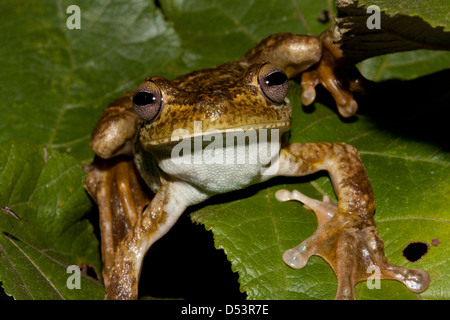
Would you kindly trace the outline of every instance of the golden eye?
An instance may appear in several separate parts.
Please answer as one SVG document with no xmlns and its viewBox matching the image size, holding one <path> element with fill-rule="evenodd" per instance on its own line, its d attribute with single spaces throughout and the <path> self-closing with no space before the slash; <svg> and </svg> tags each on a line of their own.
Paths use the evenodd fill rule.
<svg viewBox="0 0 450 320">
<path fill-rule="evenodd" d="M 133 103 L 134 109 L 137 114 L 142 120 L 150 122 L 156 118 L 160 111 L 162 106 L 162 96 L 160 88 L 152 81 L 148 81 L 141 85 L 135 92 L 133 99 Z"/>
<path fill-rule="evenodd" d="M 262 66 L 259 72 L 258 77 L 258 82 L 260 89 L 266 98 L 271 102 L 279 104 L 283 103 L 285 97 L 288 91 L 288 78 L 284 71 L 280 68 L 274 65 L 267 63 Z"/>
</svg>

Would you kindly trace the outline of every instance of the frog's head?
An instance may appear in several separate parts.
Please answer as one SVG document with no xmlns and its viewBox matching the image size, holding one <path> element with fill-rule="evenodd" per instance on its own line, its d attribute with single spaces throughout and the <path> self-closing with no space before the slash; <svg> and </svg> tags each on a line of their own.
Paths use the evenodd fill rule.
<svg viewBox="0 0 450 320">
<path fill-rule="evenodd" d="M 221 132 L 228 130 L 241 129 L 245 130 L 252 129 L 256 130 L 277 128 L 282 132 L 289 130 L 291 121 L 291 109 L 286 95 L 288 90 L 288 78 L 282 69 L 270 63 L 257 63 L 245 69 L 242 65 L 230 64 L 220 68 L 203 70 L 186 77 L 172 81 L 159 77 L 150 77 L 135 91 L 133 99 L 134 110 L 139 117 L 139 141 L 144 148 L 150 148 L 154 146 L 176 141 L 182 137 L 175 132 L 186 132 L 183 137 L 199 134 L 198 124 L 201 120 L 201 134 L 211 130 L 217 130 Z"/>
</svg>

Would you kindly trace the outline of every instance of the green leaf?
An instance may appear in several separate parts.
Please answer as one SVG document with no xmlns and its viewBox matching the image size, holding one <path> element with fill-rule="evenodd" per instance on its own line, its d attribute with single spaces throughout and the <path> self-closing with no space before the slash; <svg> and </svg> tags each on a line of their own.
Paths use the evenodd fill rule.
<svg viewBox="0 0 450 320">
<path fill-rule="evenodd" d="M 24 141 L 71 153 L 77 159 L 89 162 L 93 155 L 89 148 L 90 133 L 105 106 L 124 92 L 132 90 L 150 74 L 168 75 L 168 64 L 179 55 L 179 40 L 164 20 L 161 14 L 150 1 L 126 0 L 109 2 L 101 1 L 40 0 L 31 2 L 27 0 L 5 0 L 0 5 L 0 22 L 2 33 L 0 40 L 0 58 L 2 62 L 2 72 L 0 76 L 0 93 L 2 99 L 0 111 L 0 141 L 6 141 L 12 138 L 20 142 Z M 65 10 L 72 4 L 78 5 L 81 12 L 81 29 L 67 29 L 66 22 L 70 15 Z"/>
<path fill-rule="evenodd" d="M 432 7 L 427 1 L 419 0 L 359 0 L 359 3 L 367 7 L 371 5 L 377 5 L 390 16 L 394 16 L 398 14 L 421 17 L 424 21 L 428 22 L 433 27 L 443 27 L 445 31 L 450 31 L 450 18 L 448 14 L 450 7 L 449 1 L 443 0 L 434 0 Z"/>
<path fill-rule="evenodd" d="M 448 16 L 449 4 L 447 0 L 434 1 L 431 7 L 428 1 L 414 0 L 385 0 L 367 1 L 339 0 L 337 4 L 337 13 L 336 22 L 338 27 L 335 34 L 337 41 L 342 43 L 341 47 L 347 59 L 358 62 L 371 57 L 390 53 L 422 49 L 443 50 L 450 50 L 450 20 Z"/>
<path fill-rule="evenodd" d="M 0 5 L 0 64 L 2 68 L 0 75 L 0 141 L 5 142 L 0 148 L 0 205 L 6 205 L 23 218 L 19 221 L 0 210 L 0 278 L 6 291 L 17 299 L 40 298 L 103 298 L 102 286 L 82 276 L 82 290 L 67 290 L 67 265 L 87 263 L 99 271 L 100 266 L 97 240 L 92 236 L 92 226 L 80 217 L 92 206 L 82 187 L 85 175 L 80 167 L 94 157 L 89 148 L 90 134 L 103 108 L 112 100 L 135 87 L 147 76 L 158 75 L 170 78 L 203 67 L 216 65 L 238 58 L 262 38 L 277 32 L 319 34 L 331 24 L 318 22 L 323 10 L 335 13 L 334 2 L 325 0 L 205 1 L 160 0 L 158 8 L 149 0 L 90 1 L 86 0 L 4 0 Z M 361 108 L 358 117 L 346 120 L 339 118 L 327 92 L 318 90 L 318 102 L 306 109 L 300 104 L 298 84 L 293 82 L 290 97 L 295 114 L 291 142 L 345 141 L 358 147 L 374 187 L 377 205 L 376 220 L 389 259 L 398 264 L 428 270 L 431 276 L 431 286 L 419 298 L 449 298 L 448 226 L 449 212 L 446 208 L 449 196 L 448 166 L 450 159 L 444 112 L 449 102 L 449 72 L 432 73 L 448 67 L 447 53 L 417 51 L 365 60 L 359 67 L 369 78 L 382 82 L 375 93 L 359 98 Z M 316 228 L 316 217 L 298 203 L 278 203 L 272 194 L 279 188 L 297 188 L 311 197 L 320 198 L 324 193 L 334 195 L 328 176 L 319 175 L 302 179 L 279 179 L 241 191 L 213 198 L 191 217 L 213 231 L 217 248 L 223 248 L 240 278 L 241 290 L 247 292 L 249 298 L 330 299 L 335 296 L 336 280 L 330 267 L 320 258 L 312 258 L 304 269 L 295 270 L 285 266 L 281 259 L 282 253 L 310 235 Z M 357 286 L 357 297 L 362 298 L 417 298 L 396 281 L 382 281 L 381 290 L 369 290 L 364 283 Z M 402 250 L 410 241 L 423 241 L 430 245 L 428 253 L 416 263 L 408 262 L 402 255 Z M 81 30 L 67 30 L 67 6 L 77 4 L 81 10 Z M 432 25 L 434 18 L 425 13 L 421 17 Z M 436 246 L 430 244 L 435 237 L 442 242 Z M 416 79 L 404 82 L 391 79 Z"/>
<path fill-rule="evenodd" d="M 287 0 L 269 1 L 247 1 L 235 0 L 225 1 L 215 0 L 183 1 L 161 0 L 162 9 L 167 19 L 172 22 L 175 29 L 180 38 L 183 51 L 182 60 L 190 70 L 211 66 L 238 59 L 249 49 L 264 38 L 274 33 L 273 31 L 303 34 L 318 34 L 324 30 L 324 24 L 318 21 L 322 10 L 334 11 L 334 5 L 326 1 L 291 1 Z"/>
<path fill-rule="evenodd" d="M 69 289 L 66 283 L 70 274 L 66 273 L 69 265 L 88 265 L 101 274 L 101 264 L 98 253 L 98 242 L 88 221 L 80 220 L 90 207 L 86 194 L 82 188 L 84 175 L 78 162 L 68 156 L 55 151 L 49 152 L 43 147 L 38 148 L 30 144 L 0 144 L 0 202 L 4 208 L 0 213 L 0 277 L 6 292 L 18 299 L 85 299 L 100 298 L 104 295 L 102 283 L 85 275 L 81 276 L 81 289 Z M 20 217 L 20 222 L 9 213 L 10 210 Z"/>
<path fill-rule="evenodd" d="M 371 58 L 360 63 L 360 72 L 367 78 L 374 81 L 381 81 L 391 79 L 398 79 L 409 80 L 413 79 L 442 70 L 446 66 L 450 65 L 450 51 L 417 50 L 417 51 L 402 52 Z"/>
</svg>

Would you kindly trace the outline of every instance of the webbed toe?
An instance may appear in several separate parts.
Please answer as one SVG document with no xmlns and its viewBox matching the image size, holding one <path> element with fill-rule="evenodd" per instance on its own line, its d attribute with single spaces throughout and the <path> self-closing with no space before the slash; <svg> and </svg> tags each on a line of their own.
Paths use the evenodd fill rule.
<svg viewBox="0 0 450 320">
<path fill-rule="evenodd" d="M 335 299 L 355 299 L 354 286 L 359 282 L 375 278 L 397 280 L 405 284 L 408 289 L 416 293 L 422 292 L 429 286 L 430 278 L 426 271 L 418 269 L 410 269 L 394 265 L 387 259 L 384 253 L 384 246 L 376 228 L 372 214 L 359 215 L 339 214 L 338 207 L 327 199 L 323 201 L 312 199 L 296 191 L 279 190 L 275 196 L 281 201 L 297 200 L 303 203 L 309 208 L 314 211 L 318 219 L 318 228 L 312 235 L 297 246 L 286 251 L 283 256 L 284 263 L 294 268 L 303 268 L 312 255 L 320 256 L 331 266 L 337 278 L 338 287 Z"/>
</svg>

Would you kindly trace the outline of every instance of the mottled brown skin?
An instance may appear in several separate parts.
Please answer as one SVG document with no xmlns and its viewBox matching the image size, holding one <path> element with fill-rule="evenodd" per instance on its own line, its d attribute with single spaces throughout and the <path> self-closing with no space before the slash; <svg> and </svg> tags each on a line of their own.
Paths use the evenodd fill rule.
<svg viewBox="0 0 450 320">
<path fill-rule="evenodd" d="M 279 174 L 287 176 L 297 176 L 310 174 L 322 170 L 328 171 L 339 200 L 338 206 L 328 201 L 318 201 L 307 197 L 296 191 L 291 193 L 286 190 L 277 191 L 276 197 L 281 201 L 296 200 L 302 202 L 317 214 L 318 227 L 314 234 L 297 246 L 285 252 L 283 258 L 285 263 L 295 268 L 303 268 L 311 255 L 318 255 L 330 264 L 338 279 L 338 287 L 335 299 L 355 299 L 354 288 L 356 283 L 367 280 L 372 276 L 372 272 L 375 268 L 379 271 L 380 279 L 391 279 L 401 281 L 413 292 L 422 292 L 428 287 L 430 279 L 428 273 L 419 269 L 410 269 L 397 266 L 388 261 L 384 253 L 384 246 L 376 228 L 373 216 L 375 209 L 374 196 L 370 182 L 356 148 L 342 143 L 315 143 L 311 144 L 292 144 L 281 150 L 280 158 L 284 159 L 285 167 L 280 168 Z"/>
<path fill-rule="evenodd" d="M 242 125 L 257 124 L 263 118 L 265 123 L 274 123 L 290 120 L 290 108 L 269 108 L 270 102 L 260 95 L 255 78 L 261 65 L 257 64 L 250 66 L 241 62 L 232 62 L 221 66 L 212 68 L 184 76 L 171 81 L 157 77 L 151 77 L 146 80 L 156 82 L 163 92 L 165 109 L 161 111 L 160 117 L 150 124 L 143 124 L 139 133 L 140 142 L 144 147 L 148 145 L 157 145 L 168 141 L 175 130 L 182 128 L 194 132 L 194 121 L 202 121 L 203 130 L 211 128 L 222 130 L 238 127 Z M 235 78 L 231 81 L 230 74 Z M 206 75 L 210 77 L 208 82 Z"/>
<path fill-rule="evenodd" d="M 126 94 L 109 105 L 104 111 L 93 132 L 91 147 L 99 157 L 87 169 L 86 188 L 99 205 L 102 243 L 103 272 L 107 299 L 138 299 L 138 282 L 143 258 L 149 247 L 169 230 L 188 206 L 202 202 L 214 194 L 229 191 L 267 180 L 273 176 L 303 176 L 322 170 L 329 173 L 339 201 L 338 206 L 329 202 L 310 199 L 296 191 L 291 193 L 285 190 L 276 194 L 280 200 L 300 200 L 316 213 L 319 225 L 314 234 L 297 247 L 289 250 L 282 257 L 291 267 L 302 268 L 312 254 L 322 256 L 332 267 L 338 279 L 337 299 L 354 299 L 354 284 L 368 278 L 367 267 L 373 265 L 379 268 L 382 277 L 416 284 L 413 289 L 417 292 L 425 290 L 429 281 L 428 274 L 421 270 L 410 270 L 392 265 L 384 256 L 383 245 L 375 226 L 373 215 L 375 209 L 374 198 L 369 179 L 356 149 L 346 144 L 337 143 L 285 144 L 279 150 L 279 165 L 275 174 L 264 176 L 255 171 L 255 166 L 244 166 L 239 169 L 222 166 L 210 167 L 206 164 L 173 166 L 170 152 L 178 139 L 170 139 L 175 129 L 187 129 L 191 134 L 194 130 L 194 121 L 201 121 L 203 133 L 209 129 L 223 130 L 240 128 L 258 130 L 272 128 L 279 130 L 281 139 L 290 128 L 291 116 L 288 99 L 278 104 L 261 88 L 258 77 L 274 65 L 283 68 L 290 79 L 302 73 L 302 100 L 307 105 L 315 100 L 315 87 L 319 82 L 331 92 L 342 115 L 347 117 L 355 112 L 357 105 L 351 92 L 359 88 L 364 79 L 352 70 L 347 72 L 338 46 L 332 44 L 329 31 L 318 37 L 278 34 L 265 39 L 238 61 L 194 72 L 171 81 L 158 77 L 150 77 L 140 86 L 158 88 L 164 105 L 152 121 L 139 118 L 133 107 L 133 93 Z"/>
</svg>

